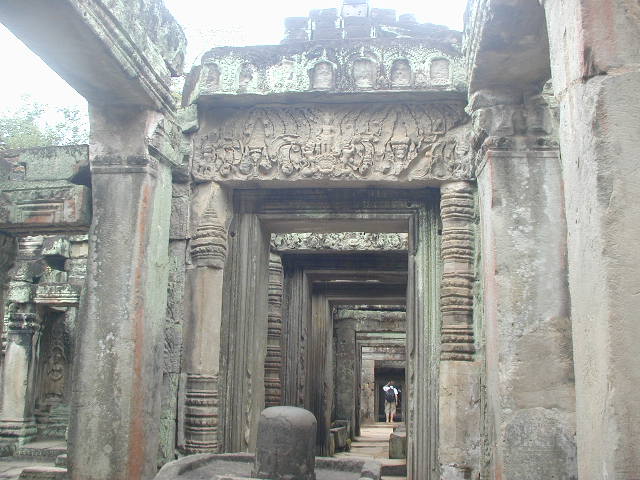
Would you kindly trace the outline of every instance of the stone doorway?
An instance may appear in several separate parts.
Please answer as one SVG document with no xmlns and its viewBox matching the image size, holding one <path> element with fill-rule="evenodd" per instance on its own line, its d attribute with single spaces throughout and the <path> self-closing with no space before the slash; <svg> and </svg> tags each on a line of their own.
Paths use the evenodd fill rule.
<svg viewBox="0 0 640 480">
<path fill-rule="evenodd" d="M 234 192 L 232 222 L 229 230 L 230 244 L 224 279 L 225 299 L 234 299 L 223 303 L 221 389 L 221 440 L 225 451 L 251 450 L 255 444 L 256 418 L 265 402 L 264 367 L 267 345 L 264 323 L 254 320 L 268 317 L 267 293 L 270 237 L 272 233 L 319 232 L 403 232 L 409 235 L 409 243 L 406 258 L 406 289 L 399 297 L 406 300 L 406 322 L 408 442 L 408 471 L 425 472 L 435 465 L 436 451 L 437 404 L 436 400 L 439 333 L 439 291 L 438 192 L 430 189 L 403 190 L 381 189 L 333 189 L 275 190 L 238 190 Z M 292 313 L 283 325 L 284 364 L 283 399 L 285 404 L 299 404 L 303 392 L 303 404 L 318 412 L 325 411 L 333 396 L 324 387 L 333 383 L 331 368 L 327 368 L 327 349 L 331 349 L 332 330 L 327 328 L 328 322 L 312 321 L 307 330 L 300 328 L 308 318 L 331 318 L 328 299 L 336 295 L 330 281 L 312 291 L 313 280 L 322 283 L 322 273 L 317 277 L 299 270 L 284 292 L 290 303 L 282 308 L 285 313 L 288 307 Z M 299 381 L 286 377 L 293 371 L 288 361 L 296 362 L 295 367 L 318 367 L 301 390 Z M 293 352 L 303 344 L 299 339 L 306 336 L 327 340 L 315 342 L 306 352 Z M 321 416 L 318 424 L 327 425 L 327 418 Z M 286 327 L 296 331 L 286 333 Z"/>
</svg>

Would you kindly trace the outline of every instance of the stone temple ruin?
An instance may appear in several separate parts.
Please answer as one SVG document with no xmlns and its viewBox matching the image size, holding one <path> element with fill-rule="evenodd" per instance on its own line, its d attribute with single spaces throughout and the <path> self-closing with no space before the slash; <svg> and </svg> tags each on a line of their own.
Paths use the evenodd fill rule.
<svg viewBox="0 0 640 480">
<path fill-rule="evenodd" d="M 3 281 L 1 452 L 7 459 L 26 454 L 33 442 L 51 439 L 68 442 L 67 467 L 39 474 L 78 480 L 152 479 L 166 462 L 189 454 L 255 452 L 259 414 L 267 406 L 299 406 L 313 412 L 317 421 L 315 455 L 331 456 L 370 423 L 382 421 L 381 385 L 392 378 L 402 386 L 399 416 L 406 427 L 407 479 L 640 479 L 640 321 L 640 251 L 637 246 L 640 210 L 633 205 L 640 183 L 637 155 L 640 145 L 640 4 L 635 0 L 470 0 L 463 34 L 372 7 L 364 0 L 345 0 L 341 8 L 312 11 L 309 18 L 287 18 L 285 40 L 278 46 L 212 48 L 188 74 L 180 100 L 170 86 L 184 71 L 185 36 L 160 0 L 0 0 L 0 20 L 90 102 L 91 145 L 0 152 L 0 272 Z"/>
</svg>

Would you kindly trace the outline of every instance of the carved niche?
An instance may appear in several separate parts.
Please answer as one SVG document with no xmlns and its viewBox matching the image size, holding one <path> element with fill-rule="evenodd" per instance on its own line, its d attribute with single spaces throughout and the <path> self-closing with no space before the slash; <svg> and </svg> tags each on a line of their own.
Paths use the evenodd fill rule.
<svg viewBox="0 0 640 480">
<path fill-rule="evenodd" d="M 325 61 L 321 61 L 314 66 L 311 73 L 311 82 L 313 90 L 329 90 L 333 89 L 335 85 L 334 72 L 334 66 L 330 63 Z"/>
<path fill-rule="evenodd" d="M 410 87 L 412 83 L 412 75 L 411 68 L 408 61 L 403 59 L 395 61 L 392 66 L 390 75 L 392 88 L 399 88 Z"/>
<path fill-rule="evenodd" d="M 307 180 L 317 179 L 340 180 L 421 180 L 440 177 L 432 174 L 434 149 L 445 137 L 448 131 L 467 120 L 462 104 L 426 103 L 409 105 L 325 105 L 278 107 L 257 107 L 249 109 L 218 109 L 211 120 L 209 133 L 199 138 L 195 149 L 192 173 L 196 181 L 257 180 Z"/>
</svg>

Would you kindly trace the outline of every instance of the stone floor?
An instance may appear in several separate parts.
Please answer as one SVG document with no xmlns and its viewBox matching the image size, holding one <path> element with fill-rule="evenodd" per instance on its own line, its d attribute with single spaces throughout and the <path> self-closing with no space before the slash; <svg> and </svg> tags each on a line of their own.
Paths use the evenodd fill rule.
<svg viewBox="0 0 640 480">
<path fill-rule="evenodd" d="M 347 452 L 336 453 L 336 457 L 371 457 L 381 462 L 383 466 L 383 480 L 406 480 L 406 460 L 389 459 L 389 436 L 393 432 L 393 428 L 397 424 L 379 423 L 374 424 L 361 427 L 361 435 L 357 437 L 351 445 L 351 450 Z"/>
</svg>

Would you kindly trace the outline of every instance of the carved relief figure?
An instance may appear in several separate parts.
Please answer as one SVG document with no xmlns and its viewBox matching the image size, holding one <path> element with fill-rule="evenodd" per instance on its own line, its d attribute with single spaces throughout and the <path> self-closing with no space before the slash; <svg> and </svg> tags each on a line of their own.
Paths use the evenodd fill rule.
<svg viewBox="0 0 640 480">
<path fill-rule="evenodd" d="M 411 68 L 407 60 L 401 59 L 394 62 L 391 69 L 391 86 L 396 88 L 401 87 L 407 87 L 411 86 L 411 79 L 412 75 Z"/>
<path fill-rule="evenodd" d="M 431 83 L 438 85 L 448 84 L 450 81 L 450 62 L 445 59 L 435 59 L 431 62 L 430 69 L 430 75 Z"/>
<path fill-rule="evenodd" d="M 257 178 L 273 178 L 290 179 L 301 178 L 366 179 L 378 177 L 394 178 L 421 164 L 425 169 L 430 165 L 431 147 L 449 131 L 465 118 L 461 103 L 460 109 L 438 104 L 416 104 L 412 105 L 358 105 L 318 105 L 310 107 L 280 107 L 241 109 L 221 116 L 210 133 L 202 138 L 193 162 L 193 176 L 196 181 Z"/>
<path fill-rule="evenodd" d="M 241 66 L 239 74 L 239 86 L 240 90 L 246 90 L 250 85 L 253 81 L 255 76 L 255 67 L 248 63 L 246 63 Z"/>
<path fill-rule="evenodd" d="M 206 75 L 206 84 L 208 89 L 214 91 L 220 89 L 220 70 L 217 64 L 207 64 L 206 67 L 207 74 Z"/>
<path fill-rule="evenodd" d="M 353 65 L 353 77 L 356 88 L 361 89 L 370 89 L 374 88 L 376 76 L 376 68 L 374 62 L 368 59 L 362 58 L 355 61 Z"/>
<path fill-rule="evenodd" d="M 330 90 L 334 88 L 334 71 L 333 66 L 328 62 L 323 61 L 316 64 L 313 69 L 312 74 L 312 88 L 318 90 Z"/>
</svg>

